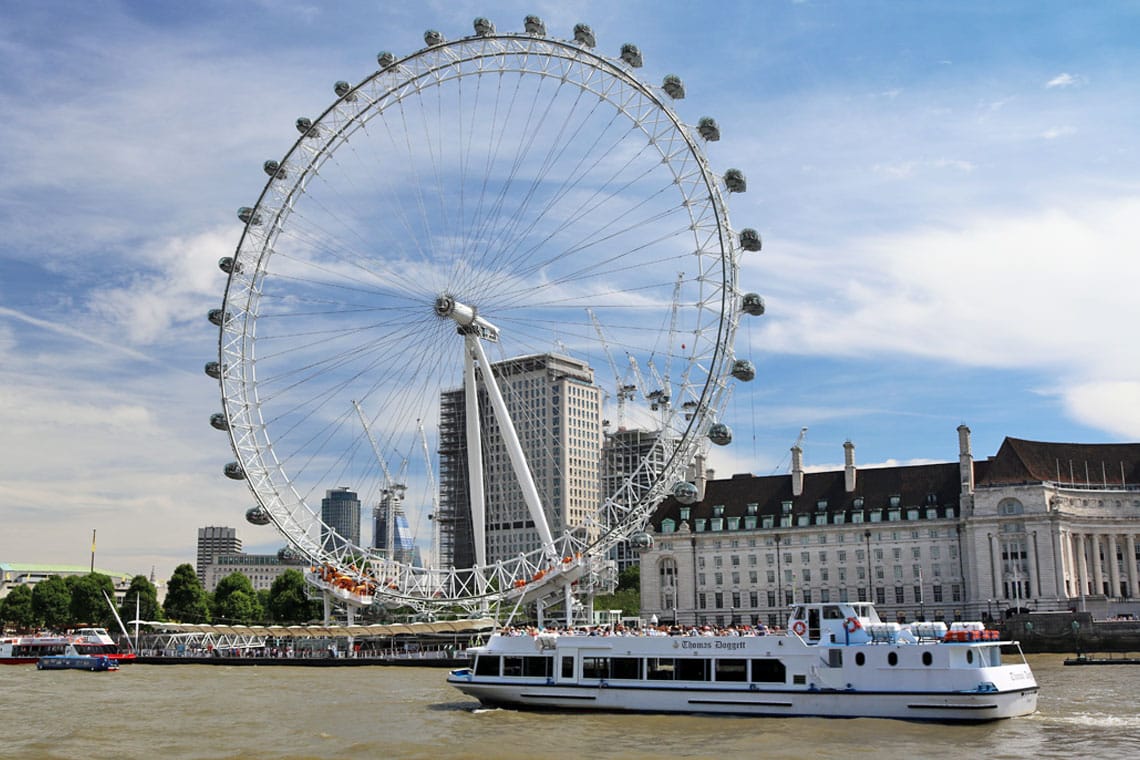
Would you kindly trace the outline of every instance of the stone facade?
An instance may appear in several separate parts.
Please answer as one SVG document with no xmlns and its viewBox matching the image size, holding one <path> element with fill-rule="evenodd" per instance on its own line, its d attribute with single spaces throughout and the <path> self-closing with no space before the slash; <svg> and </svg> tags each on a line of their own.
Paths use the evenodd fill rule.
<svg viewBox="0 0 1140 760">
<path fill-rule="evenodd" d="M 1140 614 L 1140 563 L 1136 545 L 1140 530 L 1140 444 L 1055 444 L 1007 438 L 996 455 L 980 462 L 972 457 L 969 429 L 958 429 L 958 462 L 857 470 L 852 443 L 845 446 L 845 468 L 837 472 L 804 472 L 800 451 L 794 447 L 791 474 L 764 477 L 744 475 L 708 482 L 702 500 L 687 506 L 668 498 L 655 513 L 646 529 L 654 535 L 654 546 L 641 555 L 642 614 L 690 622 L 758 622 L 781 626 L 791 604 L 802 601 L 872 600 L 885 619 L 981 619 L 1024 612 L 1086 610 L 1099 617 Z"/>
</svg>

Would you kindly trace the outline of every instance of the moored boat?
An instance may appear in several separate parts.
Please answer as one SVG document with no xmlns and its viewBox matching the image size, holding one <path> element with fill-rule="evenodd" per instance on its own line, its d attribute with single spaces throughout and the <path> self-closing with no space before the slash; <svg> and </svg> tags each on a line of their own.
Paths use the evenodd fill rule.
<svg viewBox="0 0 1140 760">
<path fill-rule="evenodd" d="M 907 625 L 882 622 L 869 603 L 801 604 L 792 611 L 786 633 L 759 635 L 751 629 L 689 630 L 670 635 L 654 629 L 640 635 L 582 635 L 581 631 L 492 636 L 485 646 L 468 650 L 476 658 L 473 667 L 451 671 L 447 682 L 486 705 L 526 708 L 783 716 L 871 717 L 950 722 L 980 722 L 1026 715 L 1036 710 L 1038 686 L 1017 642 L 999 640 L 979 623 L 954 624 L 949 630 L 942 622 Z"/>
<path fill-rule="evenodd" d="M 82 628 L 69 635 L 39 635 L 6 637 L 0 638 L 0 664 L 29 664 L 38 663 L 43 657 L 64 655 L 77 656 L 103 656 L 117 663 L 133 661 L 137 656 L 132 652 L 122 652 L 106 630 L 101 628 Z"/>
<path fill-rule="evenodd" d="M 37 670 L 73 670 L 102 671 L 118 670 L 119 666 L 117 661 L 106 655 L 87 655 L 64 654 L 60 655 L 44 655 L 36 663 Z"/>
<path fill-rule="evenodd" d="M 50 635 L 36 635 L 34 636 L 20 636 L 0 638 L 0 664 L 34 664 L 43 656 L 66 654 L 70 645 L 70 640 L 68 636 Z"/>
<path fill-rule="evenodd" d="M 133 652 L 123 652 L 106 630 L 102 628 L 79 628 L 71 635 L 71 642 L 76 654 L 83 655 L 101 655 L 119 663 L 134 661 L 137 655 Z"/>
</svg>

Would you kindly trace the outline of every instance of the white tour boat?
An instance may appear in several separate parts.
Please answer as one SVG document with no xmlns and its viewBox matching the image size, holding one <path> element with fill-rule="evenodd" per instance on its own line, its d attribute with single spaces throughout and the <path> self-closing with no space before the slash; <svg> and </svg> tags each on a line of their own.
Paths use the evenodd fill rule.
<svg viewBox="0 0 1140 760">
<path fill-rule="evenodd" d="M 1002 641 L 979 623 L 916 623 L 908 625 L 881 622 L 871 603 L 825 603 L 796 605 L 785 633 L 758 635 L 751 630 L 688 631 L 680 635 L 589 635 L 581 633 L 494 634 L 486 645 L 468 650 L 475 658 L 473 667 L 451 671 L 447 682 L 486 705 L 520 708 L 724 714 L 767 716 L 871 717 L 935 721 L 988 721 L 1032 714 L 1036 708 L 1038 686 L 1017 641 Z"/>
</svg>

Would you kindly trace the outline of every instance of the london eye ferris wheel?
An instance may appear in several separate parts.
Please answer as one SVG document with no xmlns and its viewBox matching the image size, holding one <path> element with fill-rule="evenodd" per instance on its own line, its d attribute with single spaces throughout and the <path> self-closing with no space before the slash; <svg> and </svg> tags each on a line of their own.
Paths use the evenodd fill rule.
<svg viewBox="0 0 1140 760">
<path fill-rule="evenodd" d="M 701 147 L 721 135 L 714 119 L 685 122 L 673 108 L 685 85 L 671 74 L 658 86 L 640 80 L 641 52 L 627 43 L 613 59 L 597 52 L 590 27 L 578 24 L 571 40 L 548 36 L 541 20 L 528 16 L 521 33 L 500 33 L 488 20 L 476 18 L 473 35 L 450 41 L 429 30 L 424 48 L 403 57 L 381 52 L 377 69 L 358 83 L 336 82 L 334 103 L 318 116 L 297 119 L 297 139 L 281 159 L 265 161 L 266 184 L 255 203 L 238 211 L 244 229 L 235 253 L 219 263 L 228 276 L 222 306 L 209 314 L 219 329 L 219 356 L 205 370 L 220 382 L 222 408 L 210 423 L 227 432 L 236 458 L 224 472 L 247 483 L 256 501 L 255 521 L 272 524 L 311 565 L 310 580 L 350 603 L 483 610 L 503 602 L 570 600 L 613 546 L 637 534 L 662 498 L 695 499 L 689 470 L 710 441 L 727 444 L 732 434 L 720 417 L 732 381 L 752 379 L 752 363 L 734 356 L 733 341 L 740 314 L 762 314 L 763 301 L 737 287 L 738 259 L 761 245 L 755 231 L 730 227 L 725 197 L 746 188 L 741 171 L 713 171 Z M 430 512 L 435 536 L 428 558 L 353 539 L 322 519 L 321 498 L 340 485 L 361 492 L 361 501 L 393 510 L 404 497 L 421 515 Z M 635 395 L 654 407 L 639 418 L 654 433 L 629 462 L 606 470 L 604 417 L 631 416 Z"/>
</svg>

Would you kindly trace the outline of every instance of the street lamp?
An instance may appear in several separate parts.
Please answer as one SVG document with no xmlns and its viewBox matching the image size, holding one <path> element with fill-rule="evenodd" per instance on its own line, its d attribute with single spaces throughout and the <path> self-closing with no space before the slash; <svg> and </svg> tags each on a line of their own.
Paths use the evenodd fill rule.
<svg viewBox="0 0 1140 760">
<path fill-rule="evenodd" d="M 871 530 L 865 530 L 863 535 L 865 540 L 866 550 L 867 576 L 867 601 L 872 603 L 872 593 L 871 566 L 872 568 L 870 546 Z"/>
<path fill-rule="evenodd" d="M 778 594 L 776 609 L 778 614 L 777 619 L 781 617 L 778 612 L 782 610 L 783 602 L 782 579 L 781 559 L 780 550 L 781 535 L 777 533 L 774 537 L 776 545 L 777 572 Z"/>
</svg>

